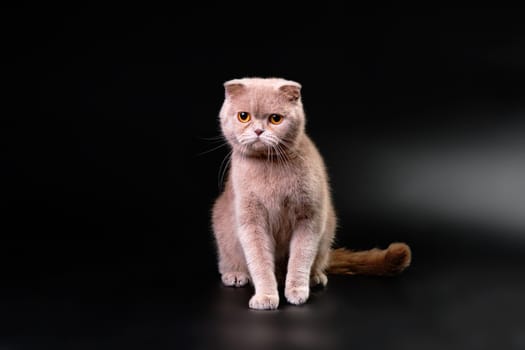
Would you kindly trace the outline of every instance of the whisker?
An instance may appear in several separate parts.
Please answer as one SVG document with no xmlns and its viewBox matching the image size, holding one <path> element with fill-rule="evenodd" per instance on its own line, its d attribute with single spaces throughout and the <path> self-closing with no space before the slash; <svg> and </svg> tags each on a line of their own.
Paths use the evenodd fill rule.
<svg viewBox="0 0 525 350">
<path fill-rule="evenodd" d="M 224 178 L 228 168 L 231 161 L 231 157 L 233 150 L 230 150 L 227 155 L 223 159 L 219 168 L 218 177 L 218 188 L 221 189 L 224 183 Z"/>
<path fill-rule="evenodd" d="M 277 160 L 277 165 L 279 166 L 281 165 L 279 155 L 277 150 L 274 144 L 271 145 L 271 146 L 273 150 L 276 157 L 275 158 L 276 162 Z"/>
<path fill-rule="evenodd" d="M 290 153 L 292 151 L 284 151 L 283 149 L 283 152 L 287 160 L 287 163 L 291 171 L 293 169 L 292 160 Z M 297 154 L 293 153 L 292 153 L 293 155 L 298 156 Z"/>
<path fill-rule="evenodd" d="M 270 161 L 271 155 L 270 156 L 271 149 L 271 145 L 267 144 L 266 143 L 267 155 L 267 166 L 269 169 L 270 174 L 269 174 L 271 179 L 273 176 L 273 163 L 272 165 Z"/>
<path fill-rule="evenodd" d="M 288 171 L 288 168 L 287 168 L 284 160 L 282 156 L 281 152 L 279 148 L 279 144 L 276 144 L 275 147 L 277 154 L 277 158 L 279 162 L 279 165 L 286 171 Z"/>
<path fill-rule="evenodd" d="M 200 140 L 209 141 L 223 140 L 225 139 L 223 135 L 216 135 L 218 136 L 208 137 L 198 137 Z"/>
<path fill-rule="evenodd" d="M 247 145 L 242 143 L 241 142 L 240 156 L 242 161 L 244 162 L 246 158 L 245 156 L 246 148 L 247 150 Z"/>
<path fill-rule="evenodd" d="M 291 171 L 291 167 L 289 164 L 289 159 L 286 154 L 283 150 L 280 144 L 277 144 L 276 146 L 278 150 L 280 158 L 282 158 L 283 164 L 286 171 L 289 172 Z"/>
<path fill-rule="evenodd" d="M 242 154 L 243 160 L 243 161 L 247 161 L 247 157 L 246 153 L 248 149 L 248 145 L 244 145 L 243 156 Z"/>
<path fill-rule="evenodd" d="M 197 154 L 197 156 L 201 156 L 208 153 L 212 152 L 221 148 L 229 144 L 227 143 L 229 142 L 226 142 L 222 143 L 222 144 L 215 147 L 209 150 L 207 150 Z"/>
<path fill-rule="evenodd" d="M 285 139 L 281 139 L 281 145 L 285 146 L 287 155 L 297 157 L 302 160 L 304 160 L 304 157 L 298 153 L 292 150 L 293 143 Z"/>
</svg>

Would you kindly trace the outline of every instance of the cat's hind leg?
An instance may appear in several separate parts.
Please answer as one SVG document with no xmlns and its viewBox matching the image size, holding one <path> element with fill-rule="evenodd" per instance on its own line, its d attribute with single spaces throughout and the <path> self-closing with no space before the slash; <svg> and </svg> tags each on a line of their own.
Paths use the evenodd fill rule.
<svg viewBox="0 0 525 350">
<path fill-rule="evenodd" d="M 312 267 L 310 279 L 310 285 L 313 286 L 322 285 L 324 288 L 327 284 L 328 280 L 325 270 L 328 268 L 329 264 L 332 243 L 335 235 L 336 222 L 336 218 L 333 212 L 333 208 L 330 208 L 326 226 L 325 231 L 319 243 L 319 248 L 315 259 Z"/>
<path fill-rule="evenodd" d="M 225 191 L 216 201 L 213 208 L 212 219 L 212 224 L 218 250 L 218 260 L 219 270 L 223 284 L 227 286 L 240 287 L 245 286 L 250 280 L 245 258 L 240 244 L 235 232 L 233 212 L 233 207 L 229 191 Z"/>
<path fill-rule="evenodd" d="M 322 285 L 323 287 L 327 285 L 328 279 L 325 271 L 328 266 L 329 261 L 330 251 L 331 242 L 323 239 L 320 243 L 318 252 L 312 267 L 311 271 L 310 280 L 310 284 L 312 287 L 315 286 Z"/>
</svg>

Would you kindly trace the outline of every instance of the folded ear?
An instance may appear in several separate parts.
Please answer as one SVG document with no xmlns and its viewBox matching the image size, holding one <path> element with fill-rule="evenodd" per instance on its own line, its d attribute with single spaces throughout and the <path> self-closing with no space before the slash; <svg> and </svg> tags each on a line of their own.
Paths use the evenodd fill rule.
<svg viewBox="0 0 525 350">
<path fill-rule="evenodd" d="M 239 95 L 242 94 L 245 89 L 245 85 L 243 84 L 238 80 L 231 80 L 224 83 L 225 93 L 226 97 L 234 97 Z"/>
<path fill-rule="evenodd" d="M 300 99 L 301 95 L 301 85 L 297 83 L 293 82 L 287 82 L 286 84 L 281 86 L 279 90 L 284 98 L 285 97 L 288 101 L 293 102 L 295 102 Z"/>
</svg>

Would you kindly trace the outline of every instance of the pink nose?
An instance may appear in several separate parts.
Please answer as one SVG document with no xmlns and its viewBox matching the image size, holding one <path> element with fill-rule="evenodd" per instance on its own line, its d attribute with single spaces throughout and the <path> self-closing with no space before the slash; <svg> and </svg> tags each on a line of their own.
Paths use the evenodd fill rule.
<svg viewBox="0 0 525 350">
<path fill-rule="evenodd" d="M 255 129 L 254 131 L 257 135 L 258 136 L 259 136 L 265 131 L 262 129 Z"/>
</svg>

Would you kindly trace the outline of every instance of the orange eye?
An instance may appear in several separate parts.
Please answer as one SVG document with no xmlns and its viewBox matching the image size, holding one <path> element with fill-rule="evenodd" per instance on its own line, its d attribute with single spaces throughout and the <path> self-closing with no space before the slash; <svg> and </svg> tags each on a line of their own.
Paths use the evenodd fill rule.
<svg viewBox="0 0 525 350">
<path fill-rule="evenodd" d="M 269 120 L 272 124 L 276 125 L 280 124 L 283 121 L 284 117 L 278 114 L 272 114 L 269 116 Z"/>
<path fill-rule="evenodd" d="M 237 116 L 239 121 L 245 123 L 251 120 L 251 115 L 247 112 L 238 112 Z"/>
</svg>

